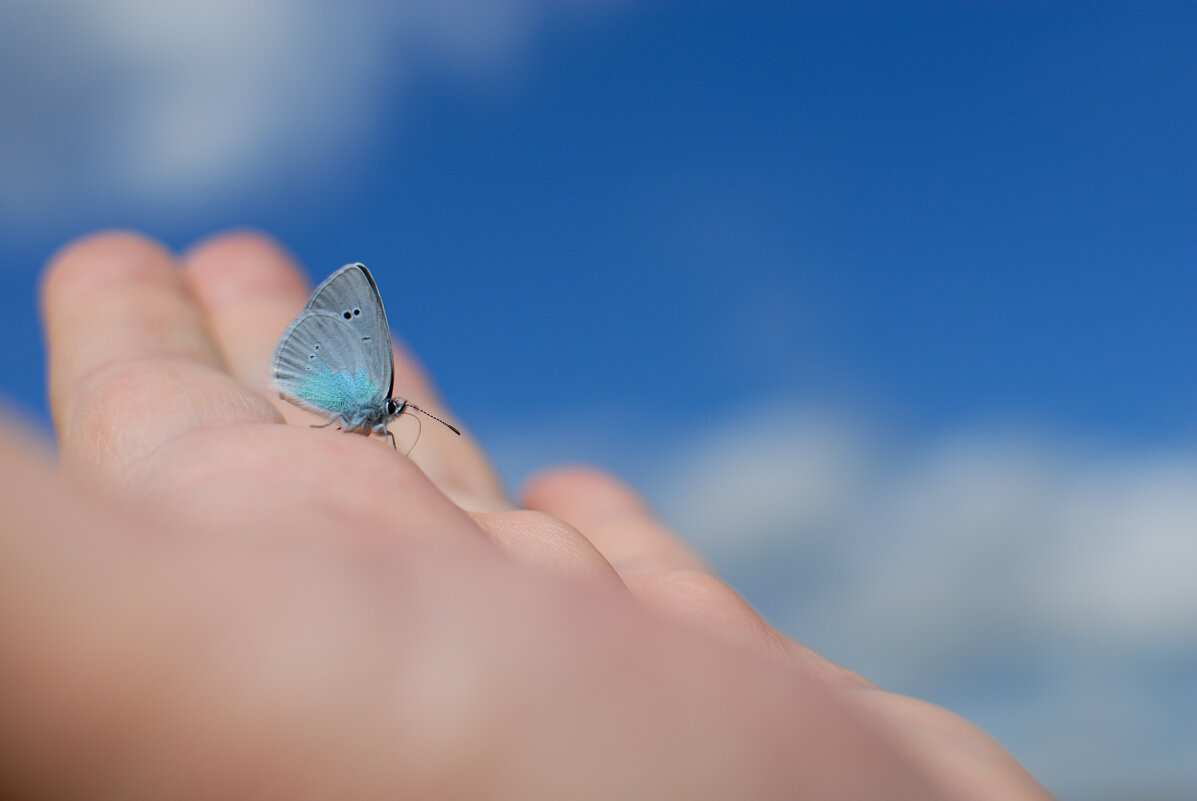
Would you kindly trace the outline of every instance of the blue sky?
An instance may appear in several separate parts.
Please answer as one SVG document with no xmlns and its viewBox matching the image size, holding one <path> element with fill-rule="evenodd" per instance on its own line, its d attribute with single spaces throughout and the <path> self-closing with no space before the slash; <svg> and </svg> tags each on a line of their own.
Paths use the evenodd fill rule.
<svg viewBox="0 0 1197 801">
<path fill-rule="evenodd" d="M 1177 565 L 1194 564 L 1197 523 L 1197 153 L 1197 7 L 1189 3 L 830 3 L 466 0 L 430 4 L 170 3 L 10 3 L 0 14 L 0 266 L 7 280 L 0 334 L 21 344 L 0 383 L 5 402 L 45 421 L 34 299 L 37 267 L 65 240 L 100 226 L 138 227 L 178 247 L 225 226 L 256 226 L 281 238 L 317 280 L 345 261 L 363 260 L 377 274 L 393 327 L 428 362 L 462 420 L 489 445 L 509 479 L 554 459 L 595 459 L 636 479 L 758 606 L 792 633 L 885 683 L 953 706 L 995 733 L 1062 796 L 1197 787 L 1197 723 L 1178 718 L 1172 700 L 1197 696 L 1197 597 Z"/>
</svg>

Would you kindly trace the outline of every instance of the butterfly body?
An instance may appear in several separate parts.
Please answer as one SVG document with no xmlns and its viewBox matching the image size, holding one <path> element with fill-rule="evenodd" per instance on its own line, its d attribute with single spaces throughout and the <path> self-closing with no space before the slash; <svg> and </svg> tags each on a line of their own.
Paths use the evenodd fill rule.
<svg viewBox="0 0 1197 801">
<path fill-rule="evenodd" d="M 427 413 L 404 400 L 393 398 L 393 359 L 388 324 L 377 287 L 369 270 L 362 264 L 346 264 L 317 287 L 307 305 L 281 337 L 274 356 L 274 384 L 281 397 L 298 406 L 326 417 L 328 425 L 337 424 L 342 430 L 367 435 L 376 434 L 393 438 L 386 424 L 408 409 Z M 457 429 L 441 421 L 457 434 Z"/>
</svg>

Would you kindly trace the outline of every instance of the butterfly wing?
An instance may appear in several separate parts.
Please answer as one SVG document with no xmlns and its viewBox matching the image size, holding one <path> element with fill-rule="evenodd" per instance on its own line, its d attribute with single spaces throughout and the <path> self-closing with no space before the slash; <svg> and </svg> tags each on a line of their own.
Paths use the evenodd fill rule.
<svg viewBox="0 0 1197 801">
<path fill-rule="evenodd" d="M 357 333 L 369 362 L 366 369 L 369 376 L 386 387 L 386 397 L 390 397 L 393 389 L 393 356 L 388 325 L 381 298 L 374 280 L 368 269 L 359 262 L 343 266 L 317 287 L 307 305 L 306 311 L 336 316 Z"/>
<path fill-rule="evenodd" d="M 378 408 L 389 396 L 389 374 L 380 376 L 378 352 L 373 340 L 363 341 L 360 328 L 345 320 L 343 316 L 305 309 L 281 337 L 274 359 L 274 383 L 281 396 L 302 408 L 327 416 L 341 416 L 351 428 L 367 411 Z M 389 337 L 385 348 L 390 352 Z"/>
</svg>

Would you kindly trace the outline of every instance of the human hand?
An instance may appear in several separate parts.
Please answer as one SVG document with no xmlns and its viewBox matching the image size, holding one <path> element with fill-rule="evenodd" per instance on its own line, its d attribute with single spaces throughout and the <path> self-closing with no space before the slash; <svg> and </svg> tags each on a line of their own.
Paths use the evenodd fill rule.
<svg viewBox="0 0 1197 801">
<path fill-rule="evenodd" d="M 477 444 L 428 425 L 409 460 L 382 441 L 307 426 L 316 419 L 276 399 L 268 383 L 274 342 L 307 298 L 307 289 L 284 253 L 258 236 L 235 235 L 209 240 L 178 260 L 147 240 L 122 233 L 84 239 L 55 258 L 44 286 L 51 406 L 61 445 L 57 472 L 20 435 L 8 433 L 0 458 L 0 710 L 0 791 L 11 796 L 155 798 L 478 798 L 511 799 L 1047 798 L 1041 789 L 985 735 L 945 710 L 878 690 L 779 634 L 718 579 L 618 481 L 580 467 L 548 472 L 528 483 L 519 509 L 510 504 Z M 396 393 L 444 417 L 431 384 L 408 354 L 396 349 Z"/>
</svg>

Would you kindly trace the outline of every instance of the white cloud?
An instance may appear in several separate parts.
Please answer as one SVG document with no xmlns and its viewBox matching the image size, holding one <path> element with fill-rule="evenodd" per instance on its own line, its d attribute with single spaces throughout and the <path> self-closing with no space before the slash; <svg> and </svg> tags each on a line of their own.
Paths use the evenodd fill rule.
<svg viewBox="0 0 1197 801">
<path fill-rule="evenodd" d="M 669 443 L 651 442 L 644 427 L 617 446 L 607 434 L 596 448 L 606 463 L 641 478 L 653 503 L 784 631 L 884 685 L 947 703 L 993 732 L 1063 797 L 1095 797 L 1114 788 L 1197 786 L 1197 723 L 1191 712 L 1197 687 L 1197 452 L 1129 452 L 1007 427 L 982 426 L 921 441 L 897 441 L 854 418 L 783 404 L 712 424 Z M 555 442 L 572 442 L 583 458 L 585 435 L 544 426 L 516 436 L 497 453 L 557 455 Z"/>
<path fill-rule="evenodd" d="M 439 0 L 333 3 L 304 0 L 15 0 L 0 5 L 0 102 L 5 120 L 0 132 L 0 222 L 24 224 L 48 212 L 83 207 L 141 207 L 208 198 L 220 200 L 293 172 L 326 169 L 377 135 L 380 112 L 391 105 L 417 65 L 431 63 L 475 73 L 492 67 L 522 48 L 538 26 L 555 15 L 612 3 L 599 0 Z"/>
<path fill-rule="evenodd" d="M 889 443 L 858 422 L 783 407 L 699 433 L 693 443 L 664 463 L 657 501 L 672 520 L 718 561 L 739 570 L 776 561 L 778 550 L 817 557 L 837 572 L 841 584 L 789 588 L 794 623 L 813 616 L 811 610 L 873 626 L 872 636 L 893 643 L 886 660 L 907 650 L 910 669 L 925 670 L 922 652 L 940 653 L 971 637 L 967 630 L 984 627 L 984 636 L 1081 640 L 1100 646 L 1197 648 L 1197 583 L 1191 576 L 1197 561 L 1197 455 L 1184 453 L 1131 454 L 1097 450 L 1011 429 L 963 432 L 917 445 Z"/>
</svg>

